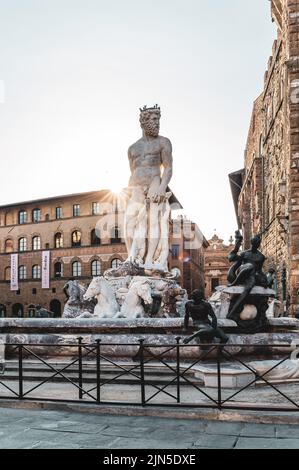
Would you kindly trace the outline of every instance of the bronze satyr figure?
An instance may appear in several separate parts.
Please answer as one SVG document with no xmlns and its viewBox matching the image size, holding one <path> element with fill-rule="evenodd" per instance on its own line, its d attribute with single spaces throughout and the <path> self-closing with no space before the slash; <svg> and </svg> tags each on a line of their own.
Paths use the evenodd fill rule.
<svg viewBox="0 0 299 470">
<path fill-rule="evenodd" d="M 217 326 L 217 318 L 211 305 L 205 300 L 203 291 L 198 289 L 191 293 L 191 300 L 186 303 L 185 308 L 184 330 L 187 331 L 190 316 L 192 317 L 193 323 L 199 330 L 189 337 L 185 338 L 183 342 L 186 344 L 193 340 L 194 338 L 198 338 L 200 342 L 211 342 L 215 337 L 220 339 L 222 343 L 226 343 L 229 339 Z"/>
</svg>

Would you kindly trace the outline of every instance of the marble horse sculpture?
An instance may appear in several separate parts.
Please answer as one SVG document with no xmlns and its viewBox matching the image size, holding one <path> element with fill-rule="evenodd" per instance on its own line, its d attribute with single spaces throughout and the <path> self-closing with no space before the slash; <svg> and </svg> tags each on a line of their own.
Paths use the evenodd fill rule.
<svg viewBox="0 0 299 470">
<path fill-rule="evenodd" d="M 145 279 L 137 280 L 133 279 L 129 286 L 128 294 L 127 293 L 123 304 L 121 308 L 121 316 L 130 319 L 141 318 L 145 316 L 145 312 L 144 308 L 142 304 L 142 300 L 147 305 L 151 305 L 153 301 L 151 293 L 151 287 L 149 282 Z"/>
<path fill-rule="evenodd" d="M 94 310 L 94 316 L 98 318 L 115 318 L 120 317 L 119 306 L 116 300 L 113 290 L 108 282 L 104 277 L 100 276 L 101 277 L 95 277 L 91 282 L 84 296 L 84 300 L 89 300 L 95 298 L 97 299 L 97 303 Z"/>
</svg>

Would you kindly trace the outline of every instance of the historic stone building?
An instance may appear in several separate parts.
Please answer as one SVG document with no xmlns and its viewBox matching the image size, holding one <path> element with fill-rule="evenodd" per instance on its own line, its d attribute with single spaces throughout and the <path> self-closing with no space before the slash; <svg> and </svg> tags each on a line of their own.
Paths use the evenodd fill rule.
<svg viewBox="0 0 299 470">
<path fill-rule="evenodd" d="M 206 283 L 205 292 L 206 297 L 209 298 L 214 292 L 216 287 L 220 285 L 227 285 L 227 277 L 228 271 L 231 265 L 228 259 L 228 255 L 232 250 L 234 246 L 231 239 L 230 244 L 226 245 L 222 239 L 220 239 L 216 234 L 208 241 L 209 245 L 205 251 L 204 259 L 205 283 Z"/>
<path fill-rule="evenodd" d="M 205 284 L 204 259 L 204 255 L 205 251 L 209 245 L 207 241 L 198 227 L 195 223 L 183 217 L 180 216 L 172 221 L 170 233 L 171 233 L 170 256 L 170 264 L 172 268 L 176 267 L 180 269 L 182 276 L 180 280 L 181 285 L 187 290 L 189 294 L 194 290 L 198 288 L 204 288 Z"/>
<path fill-rule="evenodd" d="M 278 296 L 283 303 L 284 309 L 294 312 L 299 304 L 298 292 L 299 288 L 299 0 L 271 0 L 272 18 L 278 29 L 277 38 L 274 42 L 264 79 L 264 89 L 254 103 L 245 153 L 244 169 L 230 175 L 230 181 L 239 227 L 243 230 L 245 248 L 250 247 L 250 237 L 257 233 L 263 233 L 262 249 L 267 257 L 267 267 L 272 267 L 276 269 Z"/>
<path fill-rule="evenodd" d="M 8 205 L 0 207 L 0 316 L 35 316 L 35 305 L 40 305 L 54 312 L 55 316 L 61 316 L 66 298 L 62 289 L 68 279 L 75 278 L 87 285 L 93 277 L 101 274 L 108 268 L 115 267 L 127 257 L 125 244 L 122 238 L 123 211 L 121 202 L 111 191 L 99 191 L 50 198 Z M 201 243 L 204 239 L 196 224 L 179 222 L 174 221 L 175 233 L 171 234 L 169 264 L 170 268 L 178 267 L 182 274 L 181 283 L 189 290 L 203 285 L 203 247 L 207 242 Z M 49 288 L 42 288 L 42 255 L 46 250 L 50 255 Z M 11 254 L 18 254 L 18 291 L 11 290 Z M 178 231 L 178 225 L 185 226 L 184 230 Z M 191 245 L 190 241 L 197 240 L 197 244 Z"/>
</svg>

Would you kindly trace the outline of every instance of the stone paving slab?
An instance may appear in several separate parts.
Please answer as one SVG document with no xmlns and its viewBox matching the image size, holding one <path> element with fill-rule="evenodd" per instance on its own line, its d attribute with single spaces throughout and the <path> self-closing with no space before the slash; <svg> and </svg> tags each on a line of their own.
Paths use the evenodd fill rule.
<svg viewBox="0 0 299 470">
<path fill-rule="evenodd" d="M 257 438 L 251 437 L 253 438 L 244 438 L 239 438 L 236 444 L 235 449 L 299 449 L 299 439 L 277 439 Z"/>
<path fill-rule="evenodd" d="M 276 437 L 279 438 L 298 438 L 299 440 L 299 426 L 295 426 L 288 425 L 284 426 L 276 426 Z"/>
<path fill-rule="evenodd" d="M 270 424 L 272 425 L 237 422 L 212 421 L 197 419 L 185 419 L 163 418 L 156 416 L 143 416 L 101 415 L 64 411 L 58 411 L 0 408 L 0 449 L 261 449 L 299 449 L 299 425 Z"/>
<path fill-rule="evenodd" d="M 236 436 L 226 435 L 222 435 L 218 434 L 220 435 L 203 435 L 198 439 L 194 442 L 194 446 L 192 447 L 199 448 L 203 448 L 224 449 L 230 449 L 234 448 L 237 438 Z M 229 428 L 228 428 L 226 433 L 230 434 Z"/>
<path fill-rule="evenodd" d="M 249 423 L 244 425 L 240 433 L 241 436 L 251 437 L 265 437 L 274 438 L 275 436 L 275 426 L 272 425 L 258 424 Z"/>
</svg>

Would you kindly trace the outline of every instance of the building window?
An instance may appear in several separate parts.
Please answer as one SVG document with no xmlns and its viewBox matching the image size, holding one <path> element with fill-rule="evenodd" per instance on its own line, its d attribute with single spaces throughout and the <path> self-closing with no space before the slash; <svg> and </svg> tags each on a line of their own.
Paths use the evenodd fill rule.
<svg viewBox="0 0 299 470">
<path fill-rule="evenodd" d="M 180 245 L 172 245 L 171 251 L 172 255 L 172 259 L 173 259 L 177 260 L 179 257 L 180 249 Z"/>
<path fill-rule="evenodd" d="M 101 274 L 101 262 L 98 260 L 93 260 L 91 264 L 91 274 L 93 277 L 100 276 Z"/>
<path fill-rule="evenodd" d="M 4 318 L 6 315 L 6 306 L 4 304 L 0 304 L 0 318 Z"/>
<path fill-rule="evenodd" d="M 100 214 L 100 203 L 98 202 L 93 202 L 92 205 L 92 215 L 96 215 Z"/>
<path fill-rule="evenodd" d="M 27 223 L 27 212 L 25 211 L 20 211 L 19 214 L 19 224 L 23 224 Z"/>
<path fill-rule="evenodd" d="M 81 245 L 81 232 L 76 230 L 72 234 L 72 246 L 75 247 L 80 247 Z"/>
<path fill-rule="evenodd" d="M 50 219 L 50 218 L 49 214 L 46 214 L 45 217 L 45 221 L 49 221 Z"/>
<path fill-rule="evenodd" d="M 72 273 L 73 277 L 77 277 L 81 276 L 82 268 L 81 263 L 78 261 L 76 261 L 72 263 Z"/>
<path fill-rule="evenodd" d="M 32 278 L 35 279 L 40 279 L 41 277 L 41 267 L 38 265 L 34 265 L 32 268 Z"/>
<path fill-rule="evenodd" d="M 211 290 L 213 293 L 216 288 L 217 287 L 219 286 L 219 278 L 212 278 L 211 281 Z"/>
<path fill-rule="evenodd" d="M 33 304 L 29 305 L 28 310 L 28 316 L 31 318 L 35 317 L 36 310 L 35 305 L 31 305 Z M 35 293 L 35 295 L 33 291 L 33 290 L 37 291 L 35 290 L 37 289 L 33 289 L 32 291 L 32 295 L 33 293 L 35 296 L 36 292 Z"/>
<path fill-rule="evenodd" d="M 32 238 L 32 248 L 34 251 L 42 249 L 41 248 L 41 240 L 39 236 L 36 236 Z"/>
<path fill-rule="evenodd" d="M 61 219 L 62 217 L 62 208 L 60 207 L 56 207 L 56 213 L 55 211 L 56 217 L 56 219 Z"/>
<path fill-rule="evenodd" d="M 11 267 L 6 267 L 5 270 L 5 279 L 6 281 L 10 281 L 11 277 Z"/>
<path fill-rule="evenodd" d="M 39 209 L 34 209 L 32 212 L 32 221 L 35 223 L 40 222 L 41 218 L 41 210 Z"/>
<path fill-rule="evenodd" d="M 63 264 L 60 262 L 56 262 L 54 265 L 54 276 L 55 278 L 59 278 L 63 277 Z"/>
<path fill-rule="evenodd" d="M 80 206 L 79 204 L 75 204 L 74 206 L 73 204 L 73 216 L 76 217 L 80 216 Z"/>
<path fill-rule="evenodd" d="M 94 246 L 99 246 L 101 243 L 101 239 L 97 236 L 97 232 L 94 228 L 91 232 L 91 245 Z"/>
<path fill-rule="evenodd" d="M 55 248 L 62 248 L 63 246 L 63 237 L 62 233 L 58 232 L 60 233 L 55 234 L 54 242 L 55 246 Z"/>
<path fill-rule="evenodd" d="M 27 277 L 27 271 L 26 266 L 23 266 L 23 265 L 19 267 L 19 279 L 22 280 L 26 279 Z"/>
<path fill-rule="evenodd" d="M 111 264 L 111 268 L 118 268 L 122 263 L 122 261 L 120 259 L 116 258 L 112 260 Z"/>
<path fill-rule="evenodd" d="M 10 253 L 13 252 L 14 247 L 13 244 L 13 240 L 11 239 L 7 239 L 5 242 L 5 251 L 6 253 Z"/>
<path fill-rule="evenodd" d="M 117 226 L 113 228 L 111 232 L 111 236 L 110 243 L 113 244 L 117 244 L 121 243 L 121 239 L 119 235 L 120 235 L 119 230 L 119 229 Z"/>
<path fill-rule="evenodd" d="M 24 237 L 23 237 L 19 239 L 19 251 L 21 251 L 22 252 L 27 250 L 27 239 Z"/>
<path fill-rule="evenodd" d="M 35 295 L 37 294 L 37 289 L 36 288 L 32 288 L 32 294 Z"/>
</svg>

